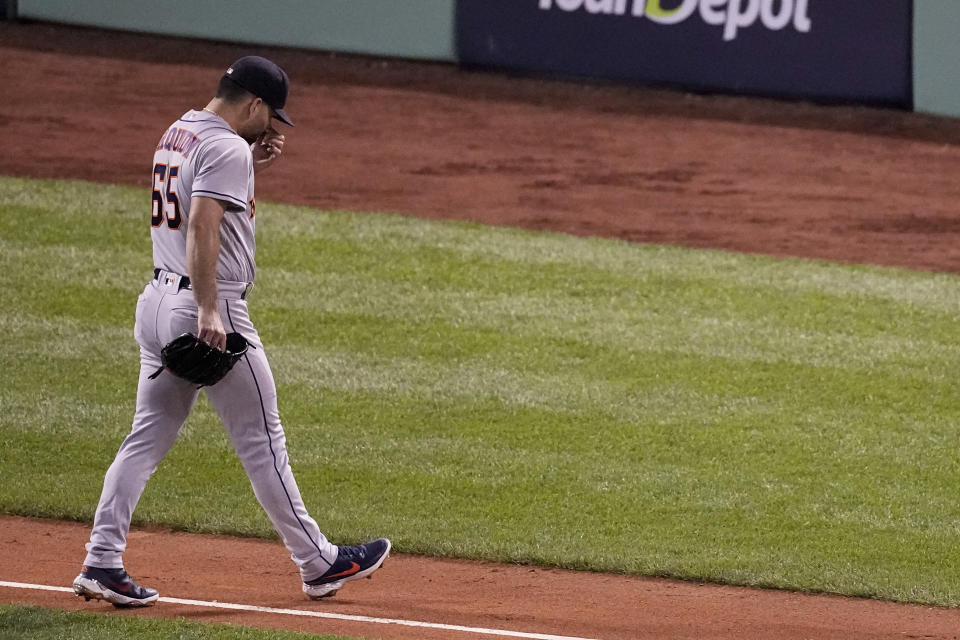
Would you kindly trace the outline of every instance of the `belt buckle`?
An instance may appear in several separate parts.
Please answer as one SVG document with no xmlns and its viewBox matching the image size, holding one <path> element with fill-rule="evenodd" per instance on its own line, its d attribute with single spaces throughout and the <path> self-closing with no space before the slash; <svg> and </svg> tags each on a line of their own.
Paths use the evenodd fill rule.
<svg viewBox="0 0 960 640">
<path fill-rule="evenodd" d="M 252 283 L 248 283 L 245 288 L 240 297 L 241 300 L 246 300 L 246 299 L 252 290 L 254 286 L 254 284 Z"/>
<path fill-rule="evenodd" d="M 160 284 L 174 291 L 178 291 L 180 287 L 181 279 L 180 275 L 164 271 L 159 274 L 159 280 Z"/>
</svg>

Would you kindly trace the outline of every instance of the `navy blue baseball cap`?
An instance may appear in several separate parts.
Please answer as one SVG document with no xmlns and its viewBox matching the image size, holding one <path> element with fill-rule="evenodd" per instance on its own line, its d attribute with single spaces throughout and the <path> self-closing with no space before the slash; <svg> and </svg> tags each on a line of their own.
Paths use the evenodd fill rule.
<svg viewBox="0 0 960 640">
<path fill-rule="evenodd" d="M 289 78 L 283 69 L 268 59 L 258 56 L 245 56 L 234 62 L 224 74 L 242 88 L 263 100 L 271 109 L 275 117 L 293 127 L 293 123 L 284 111 L 285 104 L 289 90 Z"/>
</svg>

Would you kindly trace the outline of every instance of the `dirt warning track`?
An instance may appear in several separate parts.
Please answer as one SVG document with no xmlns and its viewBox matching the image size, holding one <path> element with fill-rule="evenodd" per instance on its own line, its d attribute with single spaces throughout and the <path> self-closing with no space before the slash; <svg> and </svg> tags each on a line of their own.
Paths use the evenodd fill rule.
<svg viewBox="0 0 960 640">
<path fill-rule="evenodd" d="M 44 178 L 73 178 L 138 185 L 150 192 L 151 149 L 175 116 L 206 103 L 223 69 L 241 54 L 264 53 L 289 70 L 293 84 L 287 110 L 298 125 L 288 132 L 282 165 L 256 179 L 258 199 L 360 211 L 384 211 L 657 243 L 949 271 L 960 271 L 960 180 L 960 120 L 861 107 L 837 107 L 545 81 L 462 71 L 450 66 L 375 60 L 260 47 L 256 48 L 54 26 L 0 24 L 1 129 L 8 148 L 0 156 L 0 174 Z"/>
<path fill-rule="evenodd" d="M 776 638 L 786 640 L 830 638 L 865 639 L 918 637 L 955 638 L 960 625 L 960 611 L 829 596 L 820 596 L 601 574 L 396 555 L 371 579 L 348 584 L 332 599 L 314 603 L 303 596 L 294 566 L 280 542 L 134 529 L 126 559 L 127 567 L 140 582 L 158 589 L 163 599 L 205 601 L 197 604 L 163 601 L 145 610 L 121 611 L 101 602 L 86 602 L 69 592 L 0 586 L 0 600 L 122 615 L 171 617 L 384 639 L 571 637 L 601 640 Z M 86 524 L 0 516 L 0 582 L 68 588 L 78 570 L 78 561 L 89 532 Z M 247 605 L 247 611 L 216 608 L 212 602 Z M 310 613 L 336 617 L 309 617 Z"/>
</svg>

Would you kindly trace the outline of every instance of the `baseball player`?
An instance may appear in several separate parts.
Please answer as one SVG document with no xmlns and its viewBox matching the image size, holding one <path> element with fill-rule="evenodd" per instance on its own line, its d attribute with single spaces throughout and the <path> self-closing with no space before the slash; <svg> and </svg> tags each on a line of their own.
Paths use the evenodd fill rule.
<svg viewBox="0 0 960 640">
<path fill-rule="evenodd" d="M 383 538 L 357 546 L 337 546 L 329 542 L 307 512 L 288 462 L 274 381 L 262 343 L 248 314 L 247 295 L 255 278 L 255 174 L 273 165 L 282 152 L 285 137 L 274 128 L 275 122 L 293 124 L 283 109 L 288 95 L 289 79 L 281 68 L 263 57 L 249 56 L 237 60 L 222 77 L 215 97 L 201 110 L 189 110 L 162 135 L 153 157 L 151 229 L 155 274 L 138 299 L 134 332 L 141 351 L 141 367 L 133 425 L 107 472 L 83 566 L 73 585 L 76 594 L 87 599 L 103 599 L 117 606 L 149 606 L 158 599 L 158 591 L 138 585 L 124 570 L 122 559 L 132 514 L 149 478 L 174 443 L 199 393 L 195 385 L 166 371 L 151 379 L 161 365 L 161 349 L 180 335 L 189 332 L 216 349 L 224 350 L 228 333 L 240 333 L 251 347 L 221 381 L 203 389 L 225 426 L 258 499 L 299 569 L 304 591 L 312 600 L 333 595 L 345 582 L 370 575 L 379 568 L 390 552 L 390 541 Z"/>
</svg>

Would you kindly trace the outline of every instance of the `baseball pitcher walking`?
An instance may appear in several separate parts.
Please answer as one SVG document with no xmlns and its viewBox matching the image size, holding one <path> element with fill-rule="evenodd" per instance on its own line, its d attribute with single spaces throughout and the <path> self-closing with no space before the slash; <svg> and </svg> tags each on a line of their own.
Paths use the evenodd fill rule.
<svg viewBox="0 0 960 640">
<path fill-rule="evenodd" d="M 138 299 L 134 334 L 141 350 L 141 367 L 133 425 L 106 474 L 83 567 L 73 584 L 76 594 L 87 599 L 103 599 L 119 607 L 152 605 L 159 597 L 156 590 L 138 585 L 123 568 L 122 558 L 133 512 L 153 471 L 172 447 L 199 393 L 197 386 L 164 370 L 158 375 L 163 347 L 186 332 L 223 351 L 229 333 L 240 333 L 251 346 L 222 380 L 203 389 L 222 421 L 252 485 L 254 492 L 299 569 L 304 591 L 312 600 L 333 595 L 345 582 L 370 575 L 379 568 L 390 552 L 390 541 L 382 538 L 357 546 L 337 546 L 330 543 L 307 512 L 289 464 L 278 409 L 275 384 L 261 340 L 248 314 L 247 295 L 255 278 L 255 174 L 275 164 L 283 149 L 285 137 L 274 128 L 275 120 L 293 126 L 284 110 L 289 88 L 288 76 L 280 67 L 263 57 L 249 56 L 233 62 L 221 79 L 215 97 L 201 110 L 190 110 L 168 128 L 157 144 L 153 160 L 152 229 L 154 276 Z"/>
</svg>

